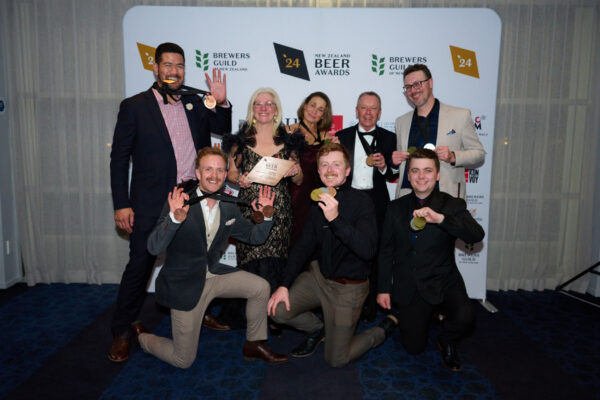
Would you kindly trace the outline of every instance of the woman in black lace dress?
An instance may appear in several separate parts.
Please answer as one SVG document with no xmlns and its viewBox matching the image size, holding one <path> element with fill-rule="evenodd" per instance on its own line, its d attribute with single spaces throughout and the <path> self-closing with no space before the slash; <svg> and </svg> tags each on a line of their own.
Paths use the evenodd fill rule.
<svg viewBox="0 0 600 400">
<path fill-rule="evenodd" d="M 276 92 L 269 88 L 261 88 L 254 92 L 250 100 L 246 122 L 236 135 L 226 135 L 223 140 L 223 149 L 230 155 L 229 162 L 228 180 L 240 186 L 239 198 L 249 200 L 255 199 L 261 185 L 249 181 L 247 176 L 250 171 L 263 156 L 269 156 L 293 160 L 297 162 L 279 183 L 272 188 L 275 193 L 275 221 L 269 236 L 263 245 L 254 246 L 236 242 L 237 267 L 261 276 L 269 282 L 272 291 L 276 290 L 280 283 L 287 259 L 292 221 L 291 198 L 288 186 L 289 182 L 299 186 L 304 178 L 298 161 L 305 143 L 303 135 L 298 133 L 290 134 L 281 125 L 281 104 Z M 253 211 L 247 207 L 242 207 L 243 216 L 250 218 Z"/>
</svg>

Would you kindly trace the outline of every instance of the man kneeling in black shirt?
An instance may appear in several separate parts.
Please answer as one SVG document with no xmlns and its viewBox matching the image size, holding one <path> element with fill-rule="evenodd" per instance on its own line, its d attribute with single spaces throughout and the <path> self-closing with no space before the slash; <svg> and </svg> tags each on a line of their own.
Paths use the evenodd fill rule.
<svg viewBox="0 0 600 400">
<path fill-rule="evenodd" d="M 311 355 L 321 341 L 325 340 L 325 360 L 331 367 L 340 367 L 361 356 L 378 342 L 385 340 L 384 330 L 378 329 L 373 336 L 372 330 L 353 336 L 361 313 L 363 303 L 369 292 L 370 261 L 375 257 L 377 248 L 377 234 L 375 210 L 371 199 L 367 194 L 352 188 L 346 180 L 351 170 L 349 152 L 340 144 L 331 143 L 322 146 L 317 156 L 318 172 L 324 185 L 335 190 L 319 194 L 319 201 L 310 209 L 304 229 L 299 239 L 290 252 L 282 285 L 273 294 L 268 303 L 268 313 L 277 322 L 291 326 L 309 334 L 304 342 L 291 352 L 292 356 L 301 357 Z M 318 260 L 312 262 L 308 271 L 300 273 L 307 260 L 317 250 Z M 309 310 L 320 306 L 323 311 L 324 323 Z"/>
</svg>

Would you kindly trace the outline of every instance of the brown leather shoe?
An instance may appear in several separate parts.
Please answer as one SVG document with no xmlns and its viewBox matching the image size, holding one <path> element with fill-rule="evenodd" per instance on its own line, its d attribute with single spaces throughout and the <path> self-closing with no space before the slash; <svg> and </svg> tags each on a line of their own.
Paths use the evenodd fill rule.
<svg viewBox="0 0 600 400">
<path fill-rule="evenodd" d="M 270 364 L 278 364 L 283 363 L 289 360 L 289 356 L 284 355 L 276 353 L 269 349 L 265 343 L 261 341 L 246 341 L 243 348 L 243 355 L 245 360 L 256 360 L 260 359 Z"/>
<path fill-rule="evenodd" d="M 228 331 L 232 328 L 229 325 L 220 323 L 215 317 L 210 314 L 205 314 L 203 320 L 203 324 L 201 325 L 205 328 L 211 329 L 217 331 Z"/>
<path fill-rule="evenodd" d="M 141 322 L 142 321 L 137 321 L 133 323 L 132 322 L 131 327 L 135 335 L 136 339 L 138 339 L 140 334 L 143 333 L 149 333 L 149 332 Z"/>
<path fill-rule="evenodd" d="M 123 335 L 115 336 L 113 340 L 112 345 L 109 351 L 108 357 L 110 361 L 118 363 L 125 361 L 128 359 L 130 344 L 130 336 L 126 334 Z"/>
</svg>

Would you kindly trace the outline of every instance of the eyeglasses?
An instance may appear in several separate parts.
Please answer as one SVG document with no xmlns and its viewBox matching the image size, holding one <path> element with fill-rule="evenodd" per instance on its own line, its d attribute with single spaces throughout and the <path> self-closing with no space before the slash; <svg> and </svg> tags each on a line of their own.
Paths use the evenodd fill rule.
<svg viewBox="0 0 600 400">
<path fill-rule="evenodd" d="M 428 79 L 420 81 L 418 81 L 410 85 L 407 85 L 403 86 L 403 91 L 406 92 L 414 90 L 417 90 L 421 88 L 424 82 L 426 82 L 431 78 L 428 78 Z"/>
<path fill-rule="evenodd" d="M 266 101 L 268 102 L 262 103 L 257 102 L 253 103 L 253 106 L 257 108 L 261 108 L 263 106 L 268 107 L 266 108 L 276 107 L 276 103 L 275 103 L 271 101 Z"/>
</svg>

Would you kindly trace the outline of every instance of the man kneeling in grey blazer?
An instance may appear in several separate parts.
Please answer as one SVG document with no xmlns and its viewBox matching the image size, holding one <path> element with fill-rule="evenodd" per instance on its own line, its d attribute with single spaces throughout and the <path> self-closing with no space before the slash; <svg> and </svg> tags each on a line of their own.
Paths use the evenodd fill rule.
<svg viewBox="0 0 600 400">
<path fill-rule="evenodd" d="M 168 196 L 167 202 L 155 228 L 148 239 L 148 251 L 155 256 L 166 251 L 166 261 L 156 280 L 156 296 L 159 303 L 171 309 L 173 339 L 161 337 L 146 332 L 141 323 L 134 323 L 132 327 L 143 350 L 172 365 L 181 368 L 188 368 L 195 361 L 203 316 L 208 305 L 215 297 L 248 299 L 246 310 L 247 322 L 247 339 L 243 348 L 243 356 L 247 359 L 260 359 L 268 363 L 281 363 L 287 361 L 289 357 L 272 352 L 263 341 L 267 339 L 267 303 L 270 291 L 269 284 L 262 277 L 219 263 L 228 243 L 228 237 L 250 244 L 261 244 L 267 239 L 273 223 L 272 218 L 265 218 L 263 223 L 254 224 L 243 217 L 234 198 L 219 193 L 224 183 L 227 172 L 227 156 L 218 148 L 205 147 L 198 152 L 195 172 L 198 179 L 198 188 L 189 194 L 176 187 Z M 267 217 L 272 216 L 272 206 L 275 194 L 266 186 L 261 188 L 258 199 L 252 202 L 253 209 Z"/>
</svg>

